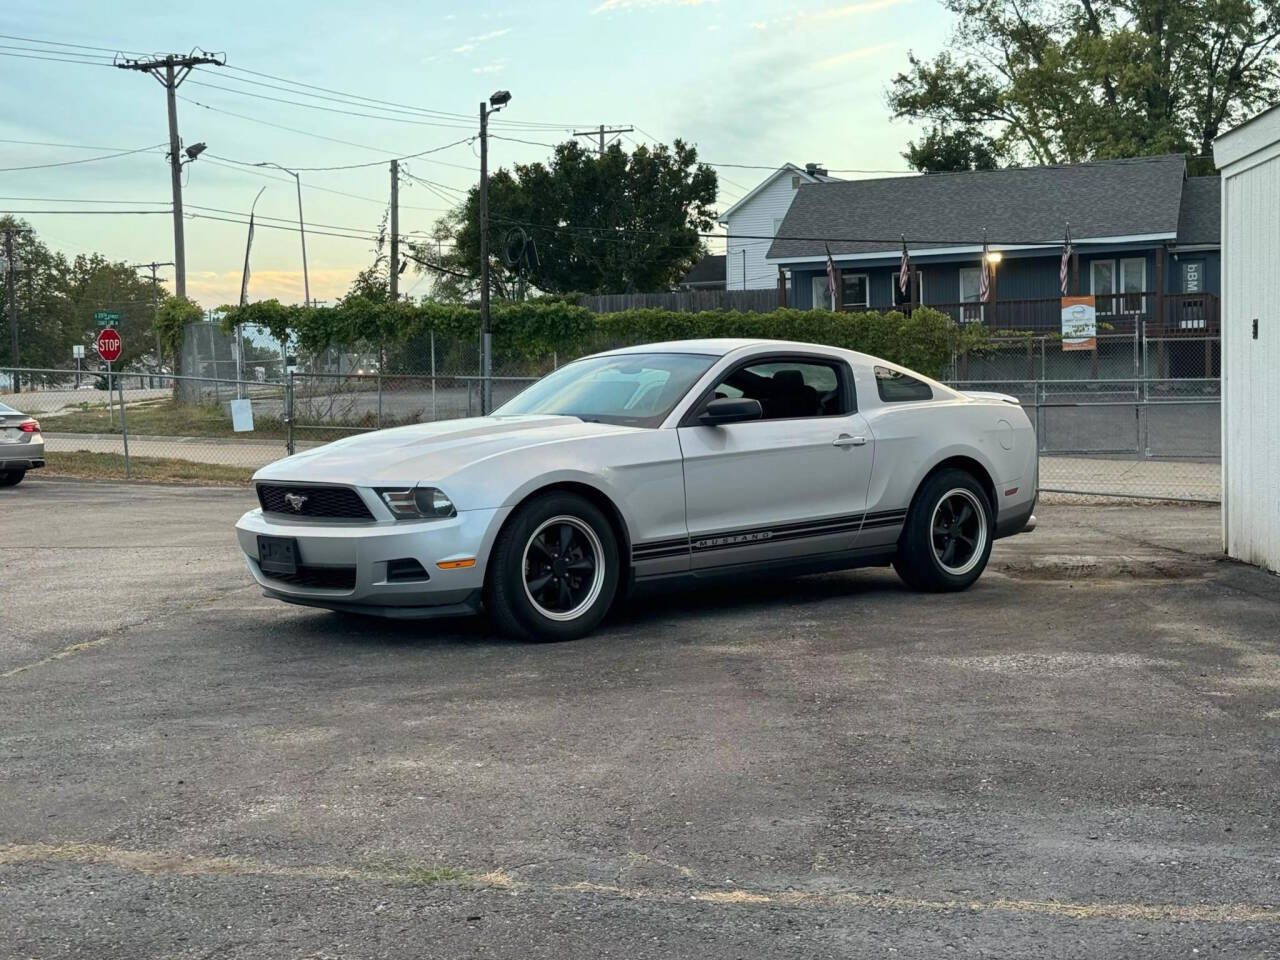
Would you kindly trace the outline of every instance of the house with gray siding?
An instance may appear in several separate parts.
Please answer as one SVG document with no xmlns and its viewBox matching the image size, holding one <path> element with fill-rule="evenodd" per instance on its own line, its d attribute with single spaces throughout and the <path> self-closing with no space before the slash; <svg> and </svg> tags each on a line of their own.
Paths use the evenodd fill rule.
<svg viewBox="0 0 1280 960">
<path fill-rule="evenodd" d="M 910 309 L 920 303 L 942 310 L 959 322 L 980 322 L 997 331 L 1060 331 L 1059 273 L 1064 235 L 1069 227 L 1075 253 L 1069 269 L 1068 294 L 1094 294 L 1100 325 L 1115 332 L 1143 330 L 1150 335 L 1217 334 L 1220 279 L 1220 198 L 1218 177 L 1188 178 L 1184 156 L 1172 155 L 1081 164 L 938 174 L 800 185 L 767 253 L 766 262 L 788 274 L 788 302 L 798 308 L 830 307 L 825 263 L 828 247 L 840 277 L 835 309 Z M 993 285 L 986 303 L 979 298 L 980 270 L 984 238 L 993 256 Z M 907 295 L 899 291 L 898 274 L 904 235 L 914 271 Z"/>
</svg>

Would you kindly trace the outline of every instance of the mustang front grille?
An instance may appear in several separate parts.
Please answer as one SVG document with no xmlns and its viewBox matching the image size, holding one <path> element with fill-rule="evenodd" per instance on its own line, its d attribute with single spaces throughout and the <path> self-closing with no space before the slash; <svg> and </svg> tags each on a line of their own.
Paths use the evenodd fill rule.
<svg viewBox="0 0 1280 960">
<path fill-rule="evenodd" d="M 364 502 L 356 492 L 350 488 L 259 483 L 257 487 L 258 498 L 264 512 L 288 516 L 321 519 L 373 520 L 373 516 Z"/>
</svg>

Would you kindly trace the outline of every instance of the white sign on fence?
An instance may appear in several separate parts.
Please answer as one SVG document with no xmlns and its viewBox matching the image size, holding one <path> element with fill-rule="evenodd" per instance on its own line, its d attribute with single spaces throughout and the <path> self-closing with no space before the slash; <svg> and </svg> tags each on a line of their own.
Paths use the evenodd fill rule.
<svg viewBox="0 0 1280 960">
<path fill-rule="evenodd" d="M 252 405 L 251 398 L 231 400 L 231 409 L 233 428 L 234 432 L 252 432 L 254 428 Z"/>
<path fill-rule="evenodd" d="M 1091 296 L 1068 296 L 1061 299 L 1061 322 L 1063 350 L 1096 350 L 1096 311 L 1095 298 Z"/>
</svg>

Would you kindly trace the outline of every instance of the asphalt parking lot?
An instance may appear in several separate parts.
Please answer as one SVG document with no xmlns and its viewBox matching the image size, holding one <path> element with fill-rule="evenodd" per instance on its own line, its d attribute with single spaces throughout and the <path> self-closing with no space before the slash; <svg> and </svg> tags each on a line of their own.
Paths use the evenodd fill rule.
<svg viewBox="0 0 1280 960">
<path fill-rule="evenodd" d="M 268 602 L 248 581 L 230 527 L 252 499 L 245 491 L 31 481 L 0 500 L 0 957 L 332 958 L 1011 957 L 1280 956 L 1280 579 L 1217 558 L 1218 514 L 1208 507 L 1043 506 L 1037 532 L 997 544 L 989 573 L 967 594 L 912 595 L 889 570 L 869 570 L 662 597 L 623 609 L 597 636 L 574 644 L 530 647 L 495 638 L 482 619 L 424 625 L 366 621 Z"/>
</svg>

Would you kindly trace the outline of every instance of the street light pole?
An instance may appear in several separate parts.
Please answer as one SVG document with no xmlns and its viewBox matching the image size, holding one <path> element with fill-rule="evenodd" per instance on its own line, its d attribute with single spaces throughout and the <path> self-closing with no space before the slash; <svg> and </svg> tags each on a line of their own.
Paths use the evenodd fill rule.
<svg viewBox="0 0 1280 960">
<path fill-rule="evenodd" d="M 304 306 L 311 306 L 311 299 L 309 293 L 309 276 L 308 272 L 302 197 L 300 183 L 300 173 L 291 170 L 273 162 L 261 162 L 254 165 L 260 167 L 271 167 L 282 171 L 294 177 L 297 191 L 298 214 L 304 282 Z"/>
<path fill-rule="evenodd" d="M 481 364 L 481 414 L 486 415 L 492 410 L 492 359 L 489 302 L 490 298 L 488 236 L 488 158 L 487 135 L 489 115 L 502 109 L 511 99 L 511 93 L 501 89 L 490 96 L 488 103 L 480 103 L 480 172 L 479 195 L 480 265 Z"/>
</svg>

